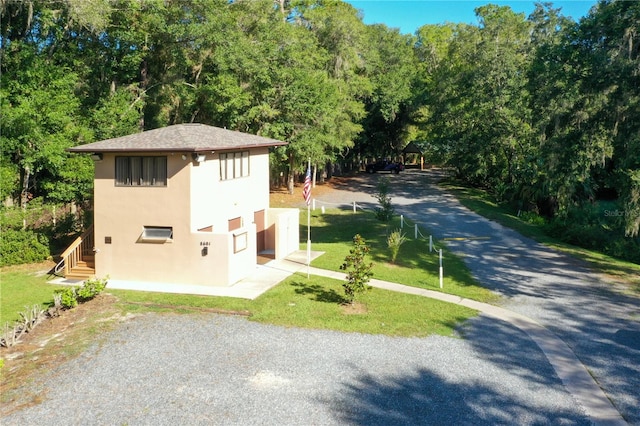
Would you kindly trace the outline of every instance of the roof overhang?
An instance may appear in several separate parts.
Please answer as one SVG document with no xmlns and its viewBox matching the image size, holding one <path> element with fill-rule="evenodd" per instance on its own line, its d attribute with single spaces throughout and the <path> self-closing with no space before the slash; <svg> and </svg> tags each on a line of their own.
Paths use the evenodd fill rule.
<svg viewBox="0 0 640 426">
<path fill-rule="evenodd" d="M 195 123 L 181 124 L 146 131 L 69 148 L 66 150 L 73 153 L 134 153 L 159 152 L 174 153 L 178 152 L 187 153 L 208 153 L 218 151 L 233 151 L 259 148 L 283 146 L 289 144 L 286 142 L 251 134 Z"/>
</svg>

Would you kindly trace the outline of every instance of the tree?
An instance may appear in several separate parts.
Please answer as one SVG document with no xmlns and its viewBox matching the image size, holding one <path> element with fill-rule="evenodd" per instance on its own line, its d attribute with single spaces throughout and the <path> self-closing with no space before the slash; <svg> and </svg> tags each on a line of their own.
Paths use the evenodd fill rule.
<svg viewBox="0 0 640 426">
<path fill-rule="evenodd" d="M 80 109 L 80 102 L 74 92 L 79 77 L 70 70 L 56 65 L 37 54 L 34 47 L 16 41 L 11 43 L 8 54 L 3 62 L 2 85 L 3 89 L 2 104 L 3 117 L 2 148 L 2 159 L 8 159 L 18 166 L 20 188 L 20 205 L 24 208 L 33 196 L 42 196 L 60 202 L 78 201 L 90 196 L 92 170 L 84 167 L 71 169 L 76 176 L 69 177 L 69 155 L 64 149 L 92 139 L 91 133 L 85 125 Z"/>
<path fill-rule="evenodd" d="M 345 256 L 344 262 L 340 267 L 341 270 L 347 271 L 347 281 L 343 285 L 348 302 L 352 305 L 357 295 L 363 292 L 368 288 L 367 284 L 373 275 L 372 270 L 373 264 L 366 261 L 366 256 L 370 250 L 365 241 L 358 233 L 353 238 L 353 247 L 350 251 L 349 255 Z"/>
<path fill-rule="evenodd" d="M 415 64 L 413 47 L 414 41 L 413 36 L 401 35 L 397 29 L 390 29 L 380 23 L 367 27 L 367 43 L 368 49 L 365 54 L 367 75 L 372 82 L 372 91 L 370 96 L 365 99 L 365 107 L 366 115 L 363 121 L 363 131 L 357 142 L 359 154 L 363 156 L 385 157 L 398 155 L 400 150 L 407 144 L 407 127 L 409 123 L 414 99 L 413 89 L 415 84 Z"/>
</svg>

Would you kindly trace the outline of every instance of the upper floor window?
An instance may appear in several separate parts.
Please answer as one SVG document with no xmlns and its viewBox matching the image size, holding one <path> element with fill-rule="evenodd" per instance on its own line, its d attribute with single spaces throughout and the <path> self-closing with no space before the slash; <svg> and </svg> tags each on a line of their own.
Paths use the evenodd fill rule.
<svg viewBox="0 0 640 426">
<path fill-rule="evenodd" d="M 116 156 L 116 186 L 167 186 L 167 156 Z"/>
<path fill-rule="evenodd" d="M 249 176 L 249 151 L 239 151 L 235 152 L 222 153 L 219 155 L 220 161 L 220 176 L 221 180 L 226 180 Z"/>
</svg>

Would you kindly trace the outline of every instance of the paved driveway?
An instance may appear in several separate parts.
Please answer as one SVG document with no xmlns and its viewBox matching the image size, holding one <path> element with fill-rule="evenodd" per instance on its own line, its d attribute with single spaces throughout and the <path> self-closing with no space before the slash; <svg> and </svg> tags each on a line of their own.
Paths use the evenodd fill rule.
<svg viewBox="0 0 640 426">
<path fill-rule="evenodd" d="M 407 173 L 400 179 L 392 180 L 394 192 L 393 203 L 400 206 L 400 211 L 415 221 L 431 229 L 437 238 L 484 237 L 488 239 L 450 240 L 446 244 L 464 259 L 476 278 L 486 286 L 505 296 L 504 307 L 536 320 L 552 331 L 567 343 L 605 391 L 621 413 L 632 424 L 640 424 L 640 327 L 640 299 L 602 281 L 581 262 L 567 255 L 554 251 L 496 223 L 480 217 L 462 206 L 451 196 L 433 184 L 442 174 L 436 170 L 428 173 Z"/>
</svg>

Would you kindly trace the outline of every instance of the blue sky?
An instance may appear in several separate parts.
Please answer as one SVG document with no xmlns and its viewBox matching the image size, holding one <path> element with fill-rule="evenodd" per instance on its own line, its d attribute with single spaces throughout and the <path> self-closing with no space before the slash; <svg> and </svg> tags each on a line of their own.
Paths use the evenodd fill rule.
<svg viewBox="0 0 640 426">
<path fill-rule="evenodd" d="M 519 13 L 524 12 L 526 18 L 535 9 L 535 2 L 531 0 L 486 0 L 482 1 L 476 0 L 344 0 L 364 13 L 364 24 L 382 23 L 393 28 L 399 28 L 402 33 L 413 34 L 418 27 L 427 24 L 434 24 L 447 22 L 477 24 L 474 8 L 490 3 L 502 6 L 510 6 L 514 11 Z M 563 0 L 561 1 L 552 1 L 554 8 L 562 8 L 563 15 L 572 17 L 576 21 L 587 14 L 591 7 L 596 4 L 598 0 Z"/>
</svg>

